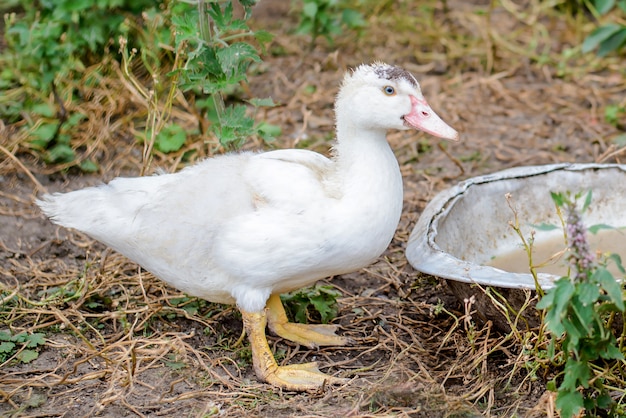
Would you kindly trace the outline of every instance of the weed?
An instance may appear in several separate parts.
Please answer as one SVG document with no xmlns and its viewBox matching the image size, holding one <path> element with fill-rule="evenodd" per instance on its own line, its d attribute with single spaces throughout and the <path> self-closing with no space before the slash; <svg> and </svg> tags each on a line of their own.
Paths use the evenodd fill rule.
<svg viewBox="0 0 626 418">
<path fill-rule="evenodd" d="M 6 92 L 0 98 L 0 118 L 11 123 L 15 123 L 27 130 L 31 140 L 29 147 L 40 153 L 45 161 L 53 164 L 74 162 L 77 158 L 74 150 L 70 145 L 70 133 L 86 116 L 79 112 L 71 114 L 67 106 L 80 99 L 82 92 L 78 82 L 88 66 L 100 62 L 103 54 L 112 42 L 111 34 L 124 33 L 127 37 L 131 30 L 124 23 L 126 16 L 132 16 L 153 5 L 151 1 L 99 0 L 79 0 L 41 1 L 27 0 L 21 3 L 21 14 L 13 13 L 5 15 L 5 34 L 6 47 L 0 56 L 0 88 Z M 91 160 L 77 162 L 83 171 L 97 171 L 97 165 Z"/>
<path fill-rule="evenodd" d="M 185 361 L 181 361 L 177 355 L 173 353 L 171 353 L 167 355 L 167 360 L 165 360 L 165 365 L 172 370 L 180 370 L 187 367 L 187 363 Z"/>
<path fill-rule="evenodd" d="M 614 105 L 606 105 L 604 113 L 604 117 L 607 122 L 612 125 L 619 128 L 623 122 L 626 117 L 626 107 L 618 105 L 612 104 Z"/>
<path fill-rule="evenodd" d="M 307 323 L 311 317 L 319 315 L 322 323 L 327 323 L 333 319 L 338 314 L 337 298 L 341 297 L 341 292 L 337 291 L 334 287 L 327 285 L 315 285 L 315 286 L 303 289 L 287 294 L 281 295 L 281 299 L 287 312 L 296 322 Z"/>
<path fill-rule="evenodd" d="M 35 333 L 29 334 L 25 332 L 13 335 L 11 333 L 4 331 L 0 331 L 0 365 L 5 364 L 9 361 L 15 359 L 22 363 L 28 363 L 37 358 L 39 354 L 37 348 L 44 345 L 46 341 L 43 333 Z"/>
<path fill-rule="evenodd" d="M 334 36 L 341 34 L 345 28 L 350 30 L 359 31 L 365 27 L 366 23 L 361 13 L 350 6 L 347 1 L 335 0 L 303 0 L 300 15 L 300 21 L 296 33 L 301 34 L 306 34 L 311 36 L 311 46 L 319 36 L 323 36 L 332 45 Z"/>
<path fill-rule="evenodd" d="M 281 133 L 278 127 L 265 123 L 256 123 L 248 110 L 275 105 L 271 99 L 249 99 L 245 105 L 238 100 L 226 105 L 226 99 L 237 94 L 251 64 L 261 62 L 260 52 L 273 37 L 264 30 L 252 31 L 247 24 L 253 0 L 240 0 L 245 12 L 243 19 L 235 16 L 232 1 L 217 2 L 199 1 L 196 7 L 184 2 L 132 2 L 113 0 L 69 0 L 36 2 L 28 0 L 21 14 L 8 14 L 5 20 L 7 46 L 0 56 L 0 88 L 6 91 L 0 98 L 0 119 L 16 125 L 28 140 L 23 144 L 38 153 L 47 164 L 61 164 L 65 167 L 76 165 L 83 171 L 92 172 L 100 168 L 92 158 L 78 156 L 74 140 L 79 127 L 94 117 L 81 110 L 82 100 L 90 96 L 87 92 L 114 71 L 134 96 L 142 101 L 148 111 L 144 132 L 136 137 L 144 144 L 143 175 L 149 166 L 153 151 L 167 153 L 179 151 L 195 135 L 214 134 L 223 148 L 234 149 L 240 147 L 247 138 L 257 136 L 268 142 Z M 186 111 L 199 117 L 199 131 L 189 129 L 171 118 L 172 109 L 184 94 Z M 115 44 L 119 45 L 119 64 L 109 50 L 116 50 Z"/>
<path fill-rule="evenodd" d="M 569 194 L 552 193 L 552 197 L 557 207 L 562 208 L 567 216 L 566 223 L 566 233 L 569 252 L 568 260 L 572 270 L 571 277 L 563 277 L 556 281 L 554 287 L 537 303 L 537 308 L 546 310 L 546 328 L 556 337 L 560 339 L 562 354 L 565 359 L 561 382 L 557 389 L 556 405 L 563 417 L 572 417 L 581 410 L 596 413 L 601 410 L 610 410 L 616 402 L 611 397 L 603 375 L 605 367 L 610 368 L 610 362 L 625 359 L 620 349 L 607 319 L 609 315 L 623 314 L 625 310 L 622 288 L 606 267 L 608 261 L 614 262 L 621 273 L 626 273 L 617 254 L 611 254 L 606 261 L 598 261 L 589 248 L 586 237 L 586 230 L 582 222 L 581 214 L 588 208 L 591 200 L 590 191 L 580 212 L 577 207 L 578 194 L 572 198 Z M 549 351 L 553 357 L 556 349 L 556 340 L 552 339 Z M 551 386 L 556 387 L 556 379 Z"/>
<path fill-rule="evenodd" d="M 110 34 L 123 32 L 129 29 L 122 24 L 127 14 L 137 14 L 154 3 L 149 1 L 89 0 L 74 0 L 44 1 L 27 0 L 21 3 L 24 13 L 20 18 L 15 12 L 5 16 L 5 39 L 7 43 L 7 51 L 3 53 L 2 59 L 4 66 L 0 79 L 0 87 L 5 88 L 17 85 L 27 87 L 30 92 L 39 92 L 41 97 L 45 97 L 67 78 L 72 78 L 79 74 L 88 65 L 97 60 L 105 46 L 111 41 Z"/>
<path fill-rule="evenodd" d="M 267 141 L 272 140 L 275 134 L 281 133 L 277 128 L 267 124 L 255 125 L 253 118 L 246 115 L 247 107 L 242 104 L 225 105 L 224 96 L 227 92 L 232 91 L 242 82 L 246 80 L 246 73 L 251 63 L 257 63 L 261 61 L 258 50 L 251 44 L 241 40 L 251 38 L 263 46 L 273 38 L 267 31 L 251 31 L 246 22 L 250 15 L 250 8 L 255 2 L 241 2 L 245 10 L 244 19 L 239 19 L 234 16 L 232 2 L 228 2 L 223 6 L 216 2 L 199 1 L 197 9 L 187 10 L 184 14 L 173 17 L 172 22 L 176 30 L 175 48 L 184 53 L 184 63 L 171 74 L 179 76 L 179 84 L 183 91 L 194 91 L 198 98 L 199 108 L 210 121 L 210 130 L 219 140 L 222 146 L 229 148 L 239 148 L 249 136 L 258 135 Z M 260 107 L 274 106 L 273 100 L 269 99 L 252 99 L 247 102 L 256 109 Z M 208 100 L 203 100 L 202 95 L 207 95 Z"/>
<path fill-rule="evenodd" d="M 76 158 L 76 154 L 74 150 L 70 145 L 71 136 L 70 133 L 86 116 L 79 112 L 73 114 L 64 121 L 55 120 L 53 117 L 53 109 L 46 103 L 33 107 L 33 113 L 37 114 L 42 108 L 49 108 L 49 113 L 41 114 L 41 118 L 31 127 L 30 132 L 31 140 L 30 145 L 34 150 L 39 151 L 45 162 L 51 164 L 73 162 Z M 85 160 L 80 163 L 81 169 L 86 172 L 92 172 L 97 171 L 97 166 L 92 160 Z"/>
<path fill-rule="evenodd" d="M 544 294 L 537 282 L 536 268 L 532 259 L 533 234 L 528 240 L 521 235 L 517 218 L 511 225 L 520 236 L 529 258 L 529 266 L 535 280 L 540 299 L 536 308 L 545 311 L 538 337 L 534 347 L 527 347 L 526 356 L 532 357 L 531 374 L 535 374 L 540 364 L 545 363 L 546 356 L 562 370 L 547 386 L 557 392 L 556 406 L 564 418 L 573 417 L 582 410 L 594 414 L 604 411 L 614 411 L 617 405 L 610 392 L 615 390 L 610 382 L 615 380 L 622 383 L 617 369 L 624 360 L 623 349 L 623 334 L 619 346 L 611 325 L 615 317 L 620 315 L 624 318 L 625 307 L 622 287 L 607 268 L 607 263 L 614 263 L 621 273 L 625 273 L 620 257 L 614 253 L 599 259 L 591 252 L 586 235 L 587 231 L 595 233 L 610 226 L 600 224 L 585 228 L 582 221 L 582 216 L 591 204 L 592 193 L 588 192 L 585 197 L 582 208 L 578 210 L 578 202 L 582 196 L 581 192 L 573 196 L 569 193 L 551 193 L 563 229 L 567 247 L 566 258 L 569 264 L 569 274 L 555 281 L 555 286 Z M 545 339 L 544 328 L 552 335 L 547 350 L 539 349 Z M 542 224 L 534 227 L 541 229 L 557 229 L 554 225 Z"/>
<path fill-rule="evenodd" d="M 626 43 L 626 25 L 623 23 L 606 23 L 598 27 L 587 36 L 584 41 L 582 47 L 582 52 L 587 53 L 597 48 L 597 55 L 601 57 L 605 56 L 610 53 L 622 49 Z M 607 15 L 612 9 L 616 8 L 621 11 L 622 15 L 626 14 L 626 1 L 622 0 L 617 1 L 613 0 L 593 0 L 584 4 L 589 4 L 590 10 L 598 20 L 603 16 Z"/>
</svg>

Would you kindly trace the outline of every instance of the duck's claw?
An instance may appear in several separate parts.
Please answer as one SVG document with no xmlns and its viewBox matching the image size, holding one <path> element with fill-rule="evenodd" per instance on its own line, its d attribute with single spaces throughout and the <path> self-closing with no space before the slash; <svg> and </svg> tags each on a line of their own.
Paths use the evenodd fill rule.
<svg viewBox="0 0 626 418">
<path fill-rule="evenodd" d="M 326 385 L 333 384 L 343 384 L 348 383 L 349 379 L 333 377 L 325 374 L 319 371 L 317 363 L 307 363 L 282 366 L 278 366 L 274 371 L 270 371 L 263 379 L 270 384 L 281 387 L 288 390 L 301 391 L 321 388 Z"/>
<path fill-rule="evenodd" d="M 270 296 L 266 305 L 268 326 L 273 333 L 283 338 L 311 348 L 316 348 L 320 346 L 334 346 L 347 345 L 352 342 L 349 338 L 338 336 L 335 333 L 338 327 L 336 325 L 316 324 L 301 324 L 288 322 L 286 314 L 279 295 L 275 294 Z"/>
</svg>

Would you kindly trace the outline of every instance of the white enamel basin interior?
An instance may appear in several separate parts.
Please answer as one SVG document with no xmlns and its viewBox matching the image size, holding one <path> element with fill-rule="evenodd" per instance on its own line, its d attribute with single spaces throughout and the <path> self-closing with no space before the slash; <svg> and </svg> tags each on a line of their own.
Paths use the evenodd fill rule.
<svg viewBox="0 0 626 418">
<path fill-rule="evenodd" d="M 626 226 L 626 165 L 606 164 L 559 164 L 555 165 L 519 167 L 466 180 L 440 193 L 428 204 L 411 234 L 407 249 L 407 259 L 419 271 L 442 278 L 496 287 L 536 289 L 529 269 L 524 272 L 524 264 L 528 264 L 528 258 L 521 249 L 521 240 L 508 223 L 514 220 L 514 215 L 505 198 L 507 194 L 511 195 L 524 236 L 529 238 L 531 230 L 535 231 L 535 246 L 540 250 L 542 244 L 550 241 L 565 246 L 562 229 L 545 231 L 535 226 L 542 224 L 561 225 L 550 192 L 592 192 L 591 205 L 583 216 L 584 225 L 606 224 L 617 228 Z M 611 232 L 618 234 L 604 240 L 602 251 L 621 253 L 626 263 L 626 233 L 623 229 Z M 550 288 L 558 276 L 547 271 L 539 274 L 540 284 L 544 289 Z M 511 257 L 497 268 L 489 265 L 497 262 L 499 257 Z M 560 259 L 561 267 L 566 272 L 565 261 Z M 621 244 L 616 248 L 608 248 L 616 243 Z"/>
</svg>

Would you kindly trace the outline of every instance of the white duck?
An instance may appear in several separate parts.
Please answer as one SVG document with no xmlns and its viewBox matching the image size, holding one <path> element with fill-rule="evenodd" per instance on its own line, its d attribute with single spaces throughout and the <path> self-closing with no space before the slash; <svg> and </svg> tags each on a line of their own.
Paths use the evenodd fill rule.
<svg viewBox="0 0 626 418">
<path fill-rule="evenodd" d="M 337 141 L 331 160 L 312 151 L 291 149 L 257 153 L 233 153 L 205 160 L 178 173 L 136 178 L 116 178 L 108 184 L 63 194 L 46 195 L 36 202 L 54 223 L 82 231 L 123 254 L 174 287 L 190 295 L 219 303 L 235 303 L 240 311 L 251 346 L 254 369 L 259 379 L 289 390 L 304 390 L 345 381 L 319 372 L 315 363 L 278 366 L 268 345 L 265 334 L 266 323 L 276 335 L 310 347 L 347 344 L 348 339 L 335 335 L 335 326 L 288 323 L 279 295 L 309 285 L 322 278 L 353 271 L 368 265 L 378 258 L 391 241 L 400 218 L 403 199 L 402 180 L 397 161 L 386 139 L 386 130 L 415 128 L 446 139 L 458 140 L 458 134 L 434 113 L 423 97 L 418 82 L 408 71 L 382 63 L 361 66 L 346 75 L 336 100 Z"/>
</svg>

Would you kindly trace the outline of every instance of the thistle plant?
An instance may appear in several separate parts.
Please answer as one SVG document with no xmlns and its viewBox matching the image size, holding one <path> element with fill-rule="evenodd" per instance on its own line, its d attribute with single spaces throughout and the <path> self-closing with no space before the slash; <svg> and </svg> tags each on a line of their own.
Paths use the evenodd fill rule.
<svg viewBox="0 0 626 418">
<path fill-rule="evenodd" d="M 623 315 L 625 310 L 622 287 L 607 268 L 608 262 L 614 262 L 621 273 L 625 272 L 617 253 L 599 259 L 592 253 L 587 238 L 587 231 L 581 218 L 591 201 L 591 192 L 588 192 L 582 210 L 578 209 L 577 202 L 581 194 L 572 197 L 570 193 L 552 193 L 553 202 L 566 214 L 565 231 L 568 248 L 567 260 L 570 267 L 570 275 L 562 277 L 555 282 L 555 287 L 546 292 L 537 305 L 538 309 L 545 310 L 545 325 L 552 335 L 548 352 L 554 363 L 564 368 L 547 386 L 557 391 L 556 406 L 563 418 L 572 417 L 584 410 L 590 415 L 595 416 L 600 413 L 608 413 L 613 417 L 620 407 L 611 394 L 620 393 L 624 396 L 625 392 L 620 370 L 626 366 L 623 353 L 624 333 L 619 337 L 621 342 L 619 346 L 611 325 L 616 315 Z M 560 343 L 560 352 L 556 351 Z"/>
</svg>

